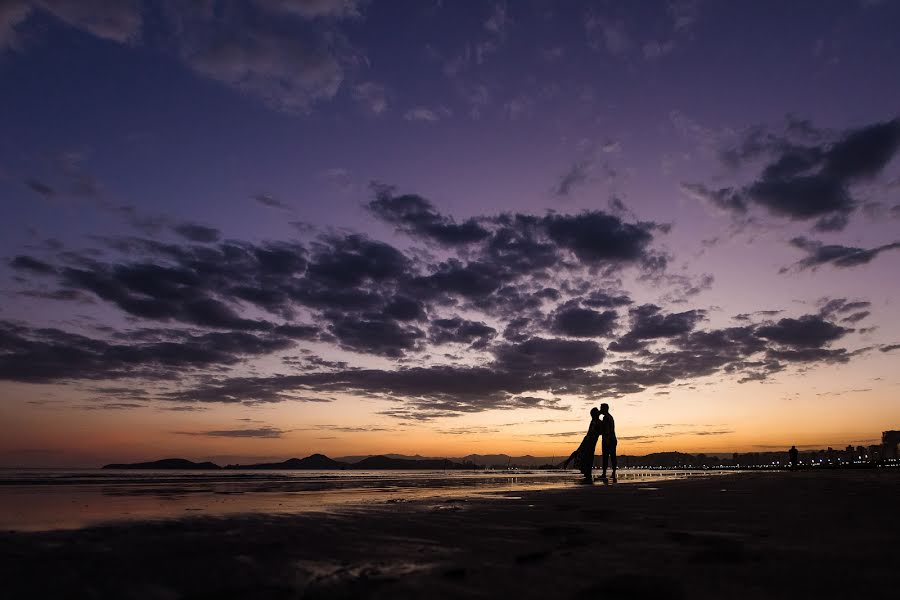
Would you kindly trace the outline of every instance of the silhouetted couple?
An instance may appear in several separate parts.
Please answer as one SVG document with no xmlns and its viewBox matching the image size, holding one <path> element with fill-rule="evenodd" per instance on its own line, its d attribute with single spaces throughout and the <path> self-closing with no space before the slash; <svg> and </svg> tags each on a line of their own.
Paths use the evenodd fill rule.
<svg viewBox="0 0 900 600">
<path fill-rule="evenodd" d="M 602 403 L 599 410 L 595 407 L 590 410 L 591 420 L 587 433 L 579 446 L 563 464 L 563 468 L 567 468 L 574 460 L 574 466 L 579 469 L 585 478 L 585 483 L 593 483 L 593 477 L 592 473 L 597 441 L 602 437 L 601 445 L 602 459 L 602 470 L 601 481 L 607 481 L 607 467 L 611 464 L 613 477 L 615 480 L 617 467 L 616 454 L 617 440 L 615 430 L 615 421 L 610 413 L 608 404 Z M 603 420 L 599 419 L 602 414 Z"/>
</svg>

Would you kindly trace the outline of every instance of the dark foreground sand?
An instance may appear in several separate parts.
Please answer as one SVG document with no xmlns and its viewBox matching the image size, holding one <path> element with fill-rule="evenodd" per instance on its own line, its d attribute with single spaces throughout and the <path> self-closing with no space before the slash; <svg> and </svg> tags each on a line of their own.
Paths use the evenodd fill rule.
<svg viewBox="0 0 900 600">
<path fill-rule="evenodd" d="M 72 531 L 0 534 L 0 582 L 3 598 L 412 598 L 417 597 L 658 599 L 673 598 L 837 598 L 896 597 L 900 589 L 900 472 L 837 472 L 763 473 L 637 484 L 578 486 L 561 490 L 524 492 L 500 498 L 387 504 L 329 514 L 204 518 L 152 523 L 130 523 Z"/>
</svg>

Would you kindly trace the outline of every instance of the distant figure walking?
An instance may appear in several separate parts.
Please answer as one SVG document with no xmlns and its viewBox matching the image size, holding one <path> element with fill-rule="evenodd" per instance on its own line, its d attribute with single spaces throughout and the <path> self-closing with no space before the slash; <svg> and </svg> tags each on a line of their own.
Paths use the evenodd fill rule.
<svg viewBox="0 0 900 600">
<path fill-rule="evenodd" d="M 615 422 L 613 417 L 609 412 L 609 406 L 606 402 L 600 405 L 600 414 L 604 415 L 601 423 L 602 441 L 601 447 L 602 455 L 602 472 L 601 479 L 605 481 L 607 478 L 607 471 L 608 463 L 611 463 L 613 480 L 616 478 L 617 460 L 616 450 L 617 444 L 617 439 L 615 429 Z"/>
<path fill-rule="evenodd" d="M 600 411 L 595 407 L 590 410 L 591 421 L 587 432 L 580 445 L 563 464 L 563 468 L 567 469 L 574 460 L 574 466 L 579 469 L 584 476 L 586 483 L 593 483 L 593 477 L 592 472 L 594 461 L 596 445 L 602 432 L 602 423 L 599 419 Z"/>
<path fill-rule="evenodd" d="M 799 453 L 796 446 L 792 445 L 788 452 L 791 465 L 791 470 L 796 470 L 798 465 L 798 461 Z"/>
</svg>

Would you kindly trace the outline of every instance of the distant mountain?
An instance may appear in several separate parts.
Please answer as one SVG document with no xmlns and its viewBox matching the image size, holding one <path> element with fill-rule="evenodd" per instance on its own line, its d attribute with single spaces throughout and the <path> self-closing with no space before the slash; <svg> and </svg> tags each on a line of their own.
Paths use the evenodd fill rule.
<svg viewBox="0 0 900 600">
<path fill-rule="evenodd" d="M 536 467 L 551 464 L 557 464 L 569 455 L 552 457 L 537 457 L 529 455 L 521 456 L 510 456 L 505 454 L 485 455 L 472 454 L 459 459 L 465 462 L 469 462 L 479 466 L 499 467 L 504 468 L 508 466 L 515 467 Z"/>
<path fill-rule="evenodd" d="M 338 470 L 343 469 L 366 470 L 448 470 L 482 468 L 540 468 L 559 464 L 567 455 L 548 457 L 496 455 L 481 455 L 473 454 L 460 458 L 428 458 L 417 455 L 412 456 L 395 454 L 368 456 L 347 456 L 336 460 L 321 454 L 315 454 L 301 459 L 293 458 L 281 462 L 244 465 L 227 465 L 225 469 L 278 470 Z M 785 452 L 776 453 L 737 455 L 732 459 L 709 456 L 702 454 L 694 455 L 677 452 L 664 452 L 640 456 L 619 455 L 618 464 L 622 467 L 701 467 L 708 464 L 731 464 L 736 461 L 743 464 L 765 464 L 784 457 Z M 223 468 L 211 462 L 194 462 L 184 459 L 173 458 L 150 462 L 104 465 L 104 469 L 214 470 Z M 601 458 L 598 453 L 595 457 L 595 464 L 599 464 Z"/>
<path fill-rule="evenodd" d="M 388 458 L 410 460 L 444 460 L 444 457 L 426 457 L 418 454 L 414 455 L 406 455 L 402 454 L 389 453 L 376 456 L 383 456 Z M 350 456 L 336 457 L 334 460 L 345 463 L 354 464 L 359 462 L 365 459 L 370 458 L 376 455 L 352 455 Z"/>
<path fill-rule="evenodd" d="M 266 463 L 246 465 L 229 465 L 225 468 L 233 469 L 274 470 L 278 469 L 319 470 L 334 470 L 345 469 L 349 467 L 347 463 L 334 460 L 322 454 L 314 454 L 302 459 L 294 458 L 278 463 Z"/>
<path fill-rule="evenodd" d="M 469 466 L 446 459 L 423 459 L 419 460 L 399 458 L 393 458 L 389 456 L 381 455 L 371 456 L 353 464 L 351 468 L 361 470 L 412 470 L 416 469 L 427 470 L 458 469 L 470 468 Z"/>
<path fill-rule="evenodd" d="M 344 463 L 351 464 L 351 465 L 371 456 L 372 455 L 352 455 L 350 456 L 345 456 L 335 457 L 334 460 Z"/>
<path fill-rule="evenodd" d="M 214 470 L 221 469 L 220 465 L 210 462 L 205 462 L 197 463 L 189 460 L 177 458 L 170 458 L 149 462 L 122 464 L 108 464 L 102 467 L 104 469 L 142 469 L 151 470 L 155 469 L 162 470 Z"/>
<path fill-rule="evenodd" d="M 426 457 L 421 455 L 385 454 L 380 456 L 395 459 L 415 461 L 440 461 L 449 460 L 456 463 L 470 463 L 482 467 L 493 467 L 506 468 L 507 466 L 531 468 L 551 464 L 557 464 L 568 456 L 540 457 L 528 455 L 522 456 L 510 456 L 505 454 L 485 455 L 472 454 L 464 457 Z M 373 455 L 354 455 L 334 458 L 335 460 L 352 465 L 357 464 L 361 461 L 373 457 Z"/>
</svg>

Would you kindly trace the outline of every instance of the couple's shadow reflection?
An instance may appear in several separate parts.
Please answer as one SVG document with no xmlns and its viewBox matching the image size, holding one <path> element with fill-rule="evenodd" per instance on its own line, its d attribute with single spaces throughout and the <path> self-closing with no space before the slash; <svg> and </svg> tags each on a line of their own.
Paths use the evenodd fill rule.
<svg viewBox="0 0 900 600">
<path fill-rule="evenodd" d="M 579 485 L 584 485 L 605 484 L 603 485 L 617 484 L 618 480 L 616 475 L 609 477 L 602 476 L 594 478 L 592 474 L 590 478 L 586 477 L 578 482 Z"/>
</svg>

